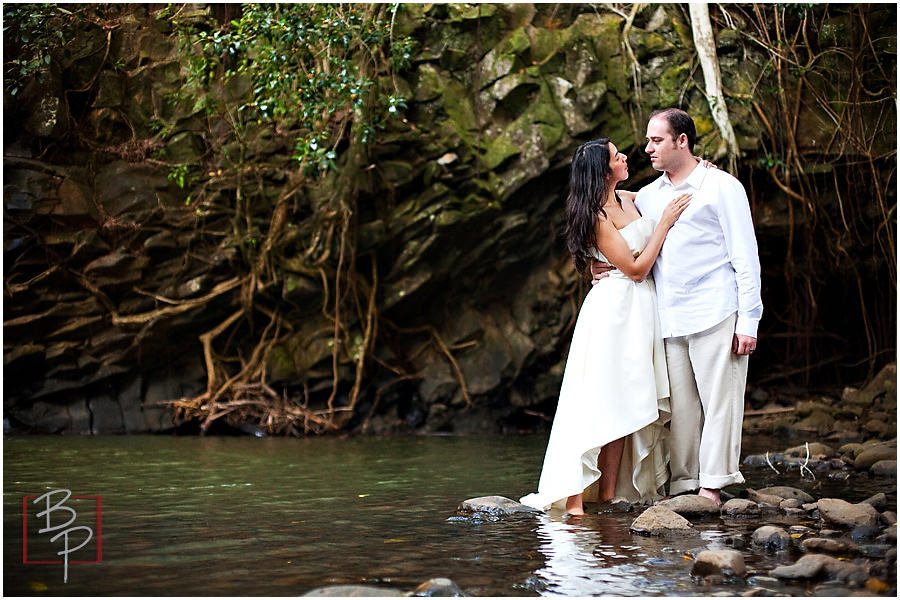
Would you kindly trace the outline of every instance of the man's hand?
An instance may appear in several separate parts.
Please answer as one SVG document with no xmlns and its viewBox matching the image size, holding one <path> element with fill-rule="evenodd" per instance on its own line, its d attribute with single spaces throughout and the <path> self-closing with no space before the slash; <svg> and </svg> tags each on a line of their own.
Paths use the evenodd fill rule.
<svg viewBox="0 0 900 600">
<path fill-rule="evenodd" d="M 591 258 L 591 268 L 592 278 L 591 285 L 595 285 L 604 278 L 609 276 L 609 271 L 610 271 L 616 268 L 608 262 L 601 262 Z"/>
<path fill-rule="evenodd" d="M 732 347 L 732 351 L 739 355 L 749 355 L 753 353 L 756 348 L 757 342 L 757 338 L 752 337 L 739 334 L 734 334 Z"/>
</svg>

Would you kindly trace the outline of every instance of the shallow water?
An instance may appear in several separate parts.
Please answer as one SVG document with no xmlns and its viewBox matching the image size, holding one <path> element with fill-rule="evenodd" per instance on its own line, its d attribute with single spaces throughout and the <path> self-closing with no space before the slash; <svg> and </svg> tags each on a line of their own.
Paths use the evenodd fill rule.
<svg viewBox="0 0 900 600">
<path fill-rule="evenodd" d="M 322 438 L 81 437 L 31 436 L 4 439 L 4 591 L 6 595 L 299 595 L 321 585 L 364 584 L 410 590 L 431 577 L 452 578 L 467 594 L 484 596 L 589 595 L 641 596 L 739 594 L 751 586 L 746 581 L 707 586 L 692 580 L 686 554 L 708 545 L 726 545 L 734 535 L 748 536 L 760 522 L 696 521 L 699 536 L 664 540 L 633 535 L 627 530 L 635 514 L 587 515 L 580 524 L 564 521 L 559 514 L 492 522 L 453 517 L 458 503 L 466 498 L 497 494 L 515 499 L 531 491 L 537 482 L 547 436 L 500 437 Z M 63 564 L 23 564 L 23 544 L 33 557 L 56 547 L 37 531 L 35 510 L 29 511 L 30 526 L 23 532 L 24 497 L 64 488 L 76 495 L 100 495 L 102 503 L 102 563 L 68 565 L 68 581 L 63 584 Z M 743 469 L 751 488 L 777 484 L 801 486 L 817 497 L 840 496 L 856 502 L 882 490 L 896 504 L 896 483 L 854 474 L 849 483 L 835 483 L 823 475 L 815 483 L 794 474 L 778 475 L 767 468 Z M 743 549 L 750 570 L 763 576 L 773 565 L 796 561 L 795 554 L 759 555 Z M 756 438 L 747 442 L 744 454 L 792 444 Z M 805 596 L 808 587 L 764 582 L 770 591 Z M 96 514 L 81 509 L 93 500 L 69 501 L 81 511 L 76 524 L 95 524 Z M 804 523 L 782 518 L 785 524 Z"/>
</svg>

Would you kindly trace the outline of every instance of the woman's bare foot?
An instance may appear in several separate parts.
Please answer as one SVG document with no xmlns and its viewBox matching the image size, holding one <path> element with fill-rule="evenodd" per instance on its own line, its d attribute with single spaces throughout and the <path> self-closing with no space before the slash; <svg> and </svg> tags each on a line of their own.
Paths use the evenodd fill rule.
<svg viewBox="0 0 900 600">
<path fill-rule="evenodd" d="M 720 490 L 716 489 L 700 488 L 698 495 L 704 497 L 712 499 L 718 506 L 722 505 Z"/>
<path fill-rule="evenodd" d="M 575 516 L 582 516 L 585 514 L 583 509 L 582 494 L 579 494 L 568 497 L 566 505 L 566 513 Z"/>
</svg>

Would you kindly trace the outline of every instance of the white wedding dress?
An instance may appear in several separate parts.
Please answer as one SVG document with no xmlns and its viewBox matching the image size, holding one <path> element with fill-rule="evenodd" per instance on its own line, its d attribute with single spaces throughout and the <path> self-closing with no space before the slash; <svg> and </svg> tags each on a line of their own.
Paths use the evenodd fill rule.
<svg viewBox="0 0 900 600">
<path fill-rule="evenodd" d="M 538 492 L 521 498 L 521 503 L 545 511 L 556 503 L 563 509 L 568 496 L 583 493 L 585 502 L 597 501 L 598 455 L 605 444 L 627 435 L 615 492 L 633 502 L 649 502 L 659 498 L 667 476 L 668 451 L 665 445 L 665 425 L 670 419 L 669 391 L 664 350 L 657 310 L 656 290 L 651 275 L 638 284 L 616 269 L 589 290 L 579 313 L 568 356 L 557 408 L 539 482 Z M 618 230 L 636 257 L 644 247 L 656 226 L 652 219 L 643 216 Z M 596 259 L 606 260 L 598 251 L 593 250 Z"/>
</svg>

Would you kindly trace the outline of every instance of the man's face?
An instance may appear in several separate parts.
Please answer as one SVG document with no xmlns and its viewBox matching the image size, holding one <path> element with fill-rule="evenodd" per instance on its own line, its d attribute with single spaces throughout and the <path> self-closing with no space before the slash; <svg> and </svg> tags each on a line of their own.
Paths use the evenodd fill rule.
<svg viewBox="0 0 900 600">
<path fill-rule="evenodd" d="M 681 161 L 678 153 L 682 150 L 681 145 L 674 139 L 667 120 L 660 117 L 655 117 L 649 121 L 646 134 L 647 143 L 645 149 L 650 158 L 653 168 L 658 171 L 668 171 Z"/>
</svg>

